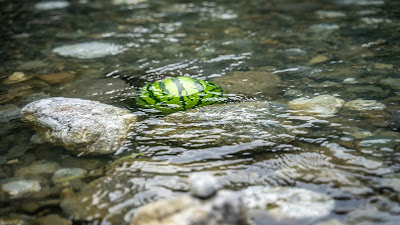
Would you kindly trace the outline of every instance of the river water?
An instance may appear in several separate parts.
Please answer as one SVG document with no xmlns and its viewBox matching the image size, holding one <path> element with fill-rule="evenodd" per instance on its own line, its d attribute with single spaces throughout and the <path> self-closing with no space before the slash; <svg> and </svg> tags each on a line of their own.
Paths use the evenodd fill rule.
<svg viewBox="0 0 400 225">
<path fill-rule="evenodd" d="M 14 179 L 37 180 L 41 187 L 32 187 L 34 194 L 24 197 L 19 196 L 9 197 L 1 191 L 0 213 L 3 224 L 46 224 L 49 214 L 68 224 L 127 224 L 137 208 L 146 203 L 176 195 L 185 190 L 185 183 L 181 181 L 193 172 L 207 171 L 217 177 L 223 188 L 239 191 L 250 186 L 297 187 L 324 194 L 336 200 L 334 208 L 323 220 L 333 220 L 342 224 L 397 224 L 400 219 L 400 66 L 400 2 L 396 0 L 299 0 L 197 1 L 175 0 L 80 0 L 49 2 L 2 0 L 0 4 L 1 19 L 0 76 L 0 158 L 2 183 L 8 183 Z M 275 101 L 283 105 L 300 97 L 311 98 L 327 95 L 343 100 L 344 104 L 332 114 L 319 117 L 292 110 L 285 117 L 285 126 L 293 128 L 297 136 L 290 143 L 274 146 L 261 145 L 256 142 L 214 146 L 207 141 L 194 144 L 155 138 L 148 142 L 148 131 L 164 116 L 136 107 L 135 92 L 148 82 L 164 79 L 172 76 L 185 76 L 213 81 L 220 84 L 234 83 L 226 90 L 232 101 L 243 102 Z M 126 146 L 110 156 L 76 156 L 60 147 L 43 144 L 33 144 L 30 140 L 34 132 L 20 120 L 19 110 L 28 103 L 39 99 L 56 96 L 88 99 L 129 109 L 140 118 L 139 131 L 133 132 Z M 81 168 L 87 172 L 83 177 L 62 185 L 56 184 L 51 176 L 61 168 Z M 272 81 L 255 85 L 262 77 L 273 77 Z M 87 50 L 77 53 L 73 51 L 74 43 Z M 361 108 L 349 106 L 353 100 L 360 100 Z M 301 224 L 297 221 L 285 221 L 280 224 Z M 312 224 L 319 222 L 312 220 L 301 223 Z M 247 80 L 254 76 L 255 84 Z M 270 224 L 258 220 L 257 224 Z"/>
</svg>

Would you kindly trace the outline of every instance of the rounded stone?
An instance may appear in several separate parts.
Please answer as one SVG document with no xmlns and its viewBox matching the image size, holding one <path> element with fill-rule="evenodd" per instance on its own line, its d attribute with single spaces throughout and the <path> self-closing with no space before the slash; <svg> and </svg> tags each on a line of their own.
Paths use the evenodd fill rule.
<svg viewBox="0 0 400 225">
<path fill-rule="evenodd" d="M 22 114 L 22 119 L 32 125 L 33 129 L 37 131 L 42 140 L 65 148 L 78 154 L 109 154 L 118 150 L 123 144 L 127 138 L 128 133 L 130 132 L 132 123 L 136 122 L 136 116 L 128 110 L 104 104 L 98 102 L 71 98 L 56 97 L 36 101 L 27 105 L 21 110 Z"/>
<path fill-rule="evenodd" d="M 330 117 L 334 116 L 336 112 L 338 112 L 345 102 L 345 101 L 336 97 L 329 95 L 321 95 L 311 99 L 302 97 L 303 98 L 298 98 L 293 100 L 288 103 L 294 110 L 298 110 L 302 112 L 301 113 L 305 114 L 309 114 L 316 115 L 323 117 Z"/>
<path fill-rule="evenodd" d="M 214 195 L 218 189 L 218 184 L 216 178 L 209 174 L 194 174 L 189 177 L 190 184 L 190 191 L 193 196 L 200 198 L 208 198 Z"/>
<path fill-rule="evenodd" d="M 49 10 L 60 9 L 65 8 L 69 6 L 69 2 L 67 1 L 60 0 L 58 1 L 50 1 L 40 2 L 36 4 L 34 8 L 38 10 Z"/>
<path fill-rule="evenodd" d="M 121 53 L 127 50 L 124 46 L 116 44 L 111 43 L 95 42 L 86 42 L 80 43 L 70 45 L 66 45 L 58 47 L 53 49 L 53 53 L 57 53 L 59 55 L 66 57 L 73 57 L 81 59 L 89 59 L 98 58 L 110 55 L 116 55 Z"/>
<path fill-rule="evenodd" d="M 311 220 L 323 217 L 329 215 L 334 208 L 335 202 L 331 197 L 312 191 L 298 188 L 278 187 L 274 187 L 252 186 L 242 191 L 243 195 L 242 196 L 246 205 L 250 209 L 266 210 L 272 217 L 279 219 L 306 219 Z"/>
<path fill-rule="evenodd" d="M 384 104 L 380 103 L 375 100 L 368 100 L 358 99 L 356 100 L 350 101 L 345 103 L 344 106 L 344 107 L 349 109 L 352 110 L 362 111 L 369 110 L 383 110 L 387 107 Z"/>
<path fill-rule="evenodd" d="M 77 179 L 81 179 L 86 177 L 88 173 L 87 172 L 85 169 L 77 168 L 63 168 L 58 170 L 57 170 L 52 177 L 53 184 L 54 183 L 62 183 Z"/>
<path fill-rule="evenodd" d="M 41 190 L 41 186 L 39 182 L 40 181 L 34 180 L 14 179 L 10 179 L 8 180 L 3 180 L 2 190 L 9 195 L 11 199 L 14 199 L 21 198 L 31 193 L 38 192 Z"/>
</svg>

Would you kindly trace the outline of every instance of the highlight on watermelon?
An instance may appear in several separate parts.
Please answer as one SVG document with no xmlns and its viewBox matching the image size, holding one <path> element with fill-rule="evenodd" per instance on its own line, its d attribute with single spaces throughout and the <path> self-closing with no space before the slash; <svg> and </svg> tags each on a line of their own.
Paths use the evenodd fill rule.
<svg viewBox="0 0 400 225">
<path fill-rule="evenodd" d="M 136 101 L 139 106 L 144 108 L 155 109 L 164 113 L 169 113 L 186 110 L 222 102 L 226 100 L 223 89 L 218 85 L 212 82 L 188 77 L 179 76 L 177 77 L 168 78 L 161 81 L 152 82 L 147 84 L 139 90 Z"/>
</svg>

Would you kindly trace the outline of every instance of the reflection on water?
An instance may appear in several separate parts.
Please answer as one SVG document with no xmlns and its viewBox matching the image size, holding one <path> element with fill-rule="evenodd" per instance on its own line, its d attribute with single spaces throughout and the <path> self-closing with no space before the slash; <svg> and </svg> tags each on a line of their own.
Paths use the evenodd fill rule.
<svg viewBox="0 0 400 225">
<path fill-rule="evenodd" d="M 193 172 L 207 171 L 216 176 L 222 188 L 241 191 L 250 186 L 288 186 L 307 189 L 328 195 L 335 200 L 334 210 L 322 220 L 334 219 L 344 224 L 397 224 L 399 219 L 400 165 L 400 90 L 399 46 L 400 2 L 393 0 L 335 0 L 313 1 L 273 0 L 227 1 L 123 0 L 73 1 L 3 1 L 0 9 L 2 21 L 0 57 L 0 143 L 1 223 L 42 223 L 44 216 L 55 214 L 58 219 L 79 224 L 95 224 L 99 221 L 126 225 L 139 206 L 157 200 L 181 194 L 187 191 L 186 177 Z M 111 156 L 76 156 L 60 147 L 32 142 L 34 132 L 19 120 L 21 108 L 29 102 L 53 96 L 83 98 L 130 109 L 140 119 L 125 146 Z M 197 110 L 197 114 L 182 112 L 165 116 L 135 106 L 135 92 L 146 83 L 173 76 L 185 76 L 210 80 L 224 87 L 228 94 L 229 106 L 215 106 Z M 259 104 L 271 100 L 282 108 L 271 110 Z M 256 224 L 267 224 L 259 219 Z"/>
</svg>

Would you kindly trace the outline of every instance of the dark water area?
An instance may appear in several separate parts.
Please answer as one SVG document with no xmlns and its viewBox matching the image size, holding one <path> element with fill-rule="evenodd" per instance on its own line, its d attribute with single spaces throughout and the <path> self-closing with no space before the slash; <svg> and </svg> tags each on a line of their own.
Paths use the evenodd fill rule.
<svg viewBox="0 0 400 225">
<path fill-rule="evenodd" d="M 18 1 L 0 0 L 0 184 L 0 224 L 79 224 L 127 224 L 140 206 L 187 192 L 186 178 L 194 172 L 207 172 L 215 176 L 223 189 L 238 191 L 251 190 L 253 186 L 301 188 L 322 194 L 332 199 L 332 207 L 326 215 L 303 218 L 297 215 L 292 218 L 276 220 L 257 214 L 254 221 L 259 224 L 399 224 L 400 215 L 400 0 L 335 0 L 301 1 L 297 0 L 201 1 L 169 0 L 120 0 Z M 33 142 L 35 132 L 21 120 L 20 109 L 30 102 L 51 97 L 66 97 L 87 99 L 128 109 L 140 118 L 125 145 L 113 154 L 101 156 L 78 156 L 58 146 Z M 218 126 L 209 133 L 207 115 L 231 109 L 217 106 L 209 111 L 199 111 L 198 120 L 183 120 L 184 114 L 161 115 L 137 106 L 135 99 L 137 90 L 147 83 L 175 76 L 183 76 L 212 81 L 224 88 L 231 104 L 242 102 L 256 105 L 243 109 L 250 122 L 227 114 L 221 121 L 232 124 L 232 130 L 221 131 Z M 273 101 L 272 119 L 261 115 L 266 109 L 257 107 L 258 102 Z M 68 181 L 58 181 L 54 174 L 65 168 L 72 174 Z M 284 126 L 277 133 L 277 138 L 270 138 L 262 129 Z M 185 126 L 170 126 L 170 121 L 181 123 Z M 319 104 L 320 97 L 328 102 Z"/>
</svg>

